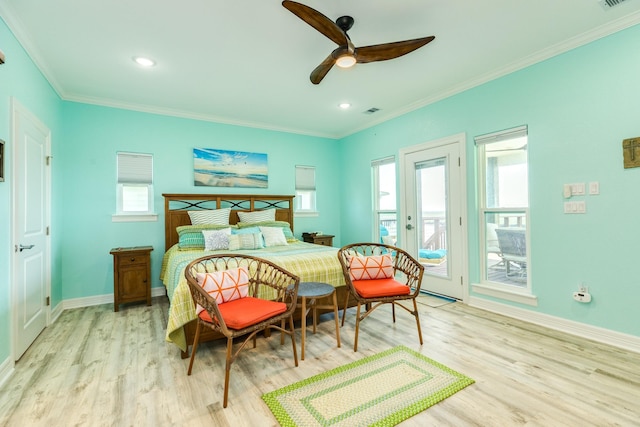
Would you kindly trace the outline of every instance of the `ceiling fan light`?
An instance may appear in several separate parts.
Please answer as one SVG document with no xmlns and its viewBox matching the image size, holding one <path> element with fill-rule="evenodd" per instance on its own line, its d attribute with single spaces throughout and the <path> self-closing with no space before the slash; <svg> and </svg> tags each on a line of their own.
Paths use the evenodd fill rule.
<svg viewBox="0 0 640 427">
<path fill-rule="evenodd" d="M 336 60 L 336 65 L 339 67 L 344 68 L 348 68 L 353 66 L 356 62 L 356 58 L 352 55 L 348 54 L 346 54 L 339 56 Z"/>
<path fill-rule="evenodd" d="M 139 65 L 145 67 L 151 67 L 155 66 L 156 62 L 148 58 L 137 56 L 139 57 L 133 57 L 133 61 L 137 63 Z"/>
</svg>

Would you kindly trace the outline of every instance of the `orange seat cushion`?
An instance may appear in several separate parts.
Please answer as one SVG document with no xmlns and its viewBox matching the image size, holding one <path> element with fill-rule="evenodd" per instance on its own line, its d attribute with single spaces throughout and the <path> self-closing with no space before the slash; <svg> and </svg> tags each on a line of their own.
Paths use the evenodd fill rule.
<svg viewBox="0 0 640 427">
<path fill-rule="evenodd" d="M 271 301 L 252 297 L 247 297 L 234 300 L 218 305 L 219 310 L 228 328 L 239 330 L 280 314 L 287 310 L 287 305 L 282 302 Z M 206 310 L 199 313 L 199 317 L 206 322 L 213 323 L 212 319 Z"/>
<path fill-rule="evenodd" d="M 393 296 L 407 295 L 410 294 L 410 287 L 393 279 L 375 279 L 373 280 L 357 280 L 352 282 L 358 294 L 364 298 L 369 298 Z"/>
</svg>

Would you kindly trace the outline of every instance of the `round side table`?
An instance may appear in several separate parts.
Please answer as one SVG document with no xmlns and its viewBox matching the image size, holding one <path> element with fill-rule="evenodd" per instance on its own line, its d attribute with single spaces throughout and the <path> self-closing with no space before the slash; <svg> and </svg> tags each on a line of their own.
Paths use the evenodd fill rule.
<svg viewBox="0 0 640 427">
<path fill-rule="evenodd" d="M 301 309 L 301 360 L 304 360 L 305 352 L 305 339 L 307 326 L 306 319 L 309 311 L 313 309 L 313 333 L 316 334 L 317 316 L 317 309 L 333 309 L 336 331 L 337 347 L 341 347 L 339 329 L 337 300 L 336 295 L 336 291 L 334 287 L 326 283 L 316 282 L 300 282 L 298 290 L 298 305 Z M 322 298 L 328 297 L 332 297 L 333 305 L 318 305 L 317 301 Z"/>
</svg>

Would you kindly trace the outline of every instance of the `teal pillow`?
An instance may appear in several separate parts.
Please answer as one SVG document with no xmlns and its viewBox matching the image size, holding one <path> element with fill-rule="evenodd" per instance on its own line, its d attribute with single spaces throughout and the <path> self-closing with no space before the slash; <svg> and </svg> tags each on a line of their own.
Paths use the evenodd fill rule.
<svg viewBox="0 0 640 427">
<path fill-rule="evenodd" d="M 177 227 L 176 230 L 179 236 L 178 245 L 179 249 L 184 249 L 188 250 L 195 249 L 205 249 L 205 239 L 202 230 L 218 230 L 228 228 L 234 229 L 235 226 L 206 224 L 207 225 L 189 225 Z"/>
<path fill-rule="evenodd" d="M 292 231 L 288 222 L 284 221 L 260 221 L 262 222 L 254 223 L 238 222 L 236 226 L 240 229 L 243 229 L 262 226 L 267 227 L 281 227 L 288 243 L 297 240 L 294 235 Z"/>
</svg>

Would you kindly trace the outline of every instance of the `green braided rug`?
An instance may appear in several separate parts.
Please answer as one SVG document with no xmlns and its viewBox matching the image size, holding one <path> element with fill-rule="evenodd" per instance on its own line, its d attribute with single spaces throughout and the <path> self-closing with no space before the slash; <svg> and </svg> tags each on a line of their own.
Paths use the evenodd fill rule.
<svg viewBox="0 0 640 427">
<path fill-rule="evenodd" d="M 265 394 L 262 397 L 282 427 L 297 426 L 303 427 L 320 426 L 393 426 L 441 401 L 474 382 L 475 381 L 404 346 L 398 346 L 386 351 L 337 368 Z"/>
</svg>

